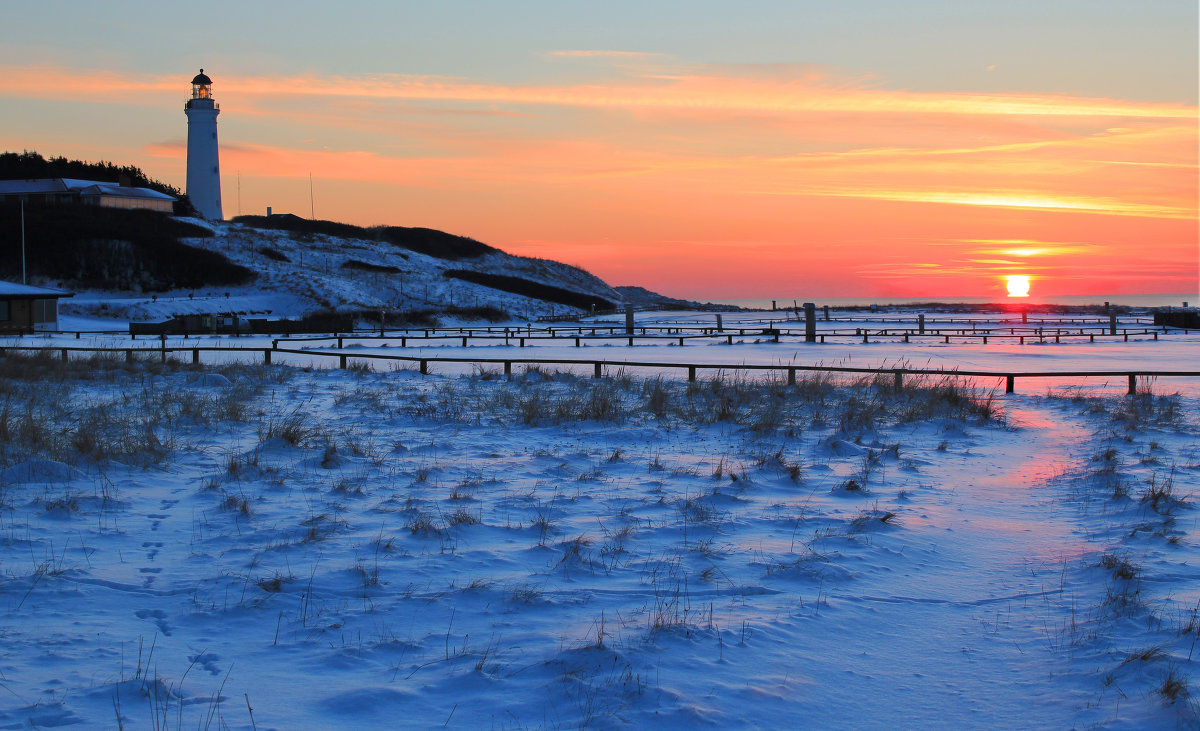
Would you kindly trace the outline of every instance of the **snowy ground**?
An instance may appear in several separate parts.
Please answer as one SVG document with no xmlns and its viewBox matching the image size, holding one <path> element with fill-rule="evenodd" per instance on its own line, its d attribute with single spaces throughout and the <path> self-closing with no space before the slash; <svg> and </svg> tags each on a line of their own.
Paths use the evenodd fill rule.
<svg viewBox="0 0 1200 731">
<path fill-rule="evenodd" d="M 520 371 L 512 382 L 468 367 L 370 372 L 230 365 L 192 367 L 16 361 L 1 358 L 0 584 L 0 728 L 61 725 L 137 728 L 648 727 L 1193 727 L 1200 598 L 1195 490 L 1200 477 L 1200 390 L 1190 381 L 1159 381 L 1153 395 L 1123 396 L 1124 381 L 1078 388 L 1079 379 L 1023 386 L 1011 396 L 931 380 L 894 393 L 889 382 L 802 379 L 797 388 L 709 375 L 690 387 L 678 370 L 601 379 Z M 448 346 L 403 352 L 514 357 L 562 351 L 564 357 L 724 363 L 928 364 L 959 368 L 1046 370 L 1195 367 L 1199 337 L 1172 334 L 1157 341 L 1051 344 L 842 343 L 811 346 L 746 339 L 734 345 Z M 401 352 L 397 344 L 362 341 L 345 352 Z M 58 337 L 36 339 L 65 346 L 106 341 Z"/>
</svg>

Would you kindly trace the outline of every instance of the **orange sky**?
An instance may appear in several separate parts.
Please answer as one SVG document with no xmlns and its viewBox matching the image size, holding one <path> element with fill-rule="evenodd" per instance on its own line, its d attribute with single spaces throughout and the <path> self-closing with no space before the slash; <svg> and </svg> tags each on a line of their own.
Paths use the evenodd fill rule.
<svg viewBox="0 0 1200 731">
<path fill-rule="evenodd" d="M 360 223 L 428 226 L 474 237 L 514 253 L 578 263 L 614 284 L 638 284 L 672 295 L 699 298 L 1004 295 L 1004 275 L 1029 274 L 1035 295 L 1197 292 L 1197 107 L 1193 104 L 1048 93 L 915 91 L 890 87 L 886 78 L 813 65 L 698 65 L 654 54 L 566 52 L 545 56 L 547 66 L 587 60 L 590 73 L 510 83 L 428 75 L 238 75 L 210 70 L 219 104 L 225 216 L 284 210 L 308 216 L 310 172 L 317 217 Z M 183 187 L 186 74 L 133 74 L 45 65 L 0 65 L 0 100 L 20 100 L 43 124 L 0 132 L 3 147 L 138 164 L 150 174 Z M 52 114 L 80 109 L 101 133 L 92 137 Z"/>
</svg>

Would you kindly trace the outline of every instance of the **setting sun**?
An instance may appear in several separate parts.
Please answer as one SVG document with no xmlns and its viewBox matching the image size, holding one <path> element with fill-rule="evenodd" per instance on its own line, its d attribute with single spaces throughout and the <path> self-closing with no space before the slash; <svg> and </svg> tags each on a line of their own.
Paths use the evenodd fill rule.
<svg viewBox="0 0 1200 731">
<path fill-rule="evenodd" d="M 1007 278 L 1007 289 L 1009 297 L 1028 297 L 1030 290 L 1030 280 L 1028 276 L 1020 275 L 1009 275 Z"/>
</svg>

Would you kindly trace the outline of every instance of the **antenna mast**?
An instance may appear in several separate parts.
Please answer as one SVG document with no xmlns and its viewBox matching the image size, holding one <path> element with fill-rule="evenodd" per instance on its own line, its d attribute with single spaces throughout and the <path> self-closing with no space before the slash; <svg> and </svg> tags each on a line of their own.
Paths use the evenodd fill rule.
<svg viewBox="0 0 1200 731">
<path fill-rule="evenodd" d="M 310 190 L 310 220 L 315 220 L 315 205 L 313 195 L 313 190 L 312 175 L 310 170 L 309 174 Z"/>
</svg>

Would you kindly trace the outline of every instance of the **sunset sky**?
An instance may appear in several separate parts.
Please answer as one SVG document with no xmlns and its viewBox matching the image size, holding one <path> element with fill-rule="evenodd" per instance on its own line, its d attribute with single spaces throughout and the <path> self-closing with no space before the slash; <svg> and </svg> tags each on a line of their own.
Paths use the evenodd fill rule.
<svg viewBox="0 0 1200 731">
<path fill-rule="evenodd" d="M 674 296 L 704 298 L 1004 295 L 1006 275 L 1029 275 L 1034 296 L 1198 292 L 1197 6 L 1195 0 L 930 2 L 544 2 L 7 3 L 0 35 L 0 149 L 136 164 L 153 177 L 184 188 L 186 123 L 182 105 L 200 66 L 213 78 L 219 116 L 224 213 L 310 212 L 309 174 L 318 217 L 355 223 L 427 226 L 477 238 L 511 252 L 581 265 L 614 284 L 638 284 Z"/>
</svg>

